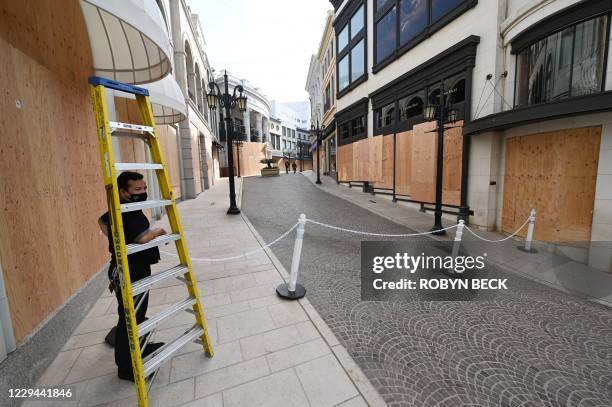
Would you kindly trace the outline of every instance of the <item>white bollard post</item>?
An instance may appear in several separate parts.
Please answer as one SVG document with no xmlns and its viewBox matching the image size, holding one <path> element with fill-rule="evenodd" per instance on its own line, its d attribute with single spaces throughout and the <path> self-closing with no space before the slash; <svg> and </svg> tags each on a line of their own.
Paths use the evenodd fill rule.
<svg viewBox="0 0 612 407">
<path fill-rule="evenodd" d="M 464 224 L 464 220 L 459 220 L 454 239 L 451 255 L 453 259 L 457 257 L 458 255 L 463 233 L 463 230 L 465 226 Z M 455 271 L 455 273 L 462 273 L 462 270 L 461 272 Z"/>
<path fill-rule="evenodd" d="M 454 241 L 451 254 L 453 258 L 457 256 L 459 251 L 460 245 L 462 238 L 464 226 L 464 220 L 459 220 L 457 228 L 454 239 Z"/>
<path fill-rule="evenodd" d="M 276 289 L 278 295 L 284 298 L 291 299 L 298 299 L 304 297 L 306 290 L 303 286 L 297 283 L 304 234 L 306 221 L 306 217 L 305 214 L 301 214 L 299 219 L 294 246 L 289 283 L 279 285 Z"/>
<path fill-rule="evenodd" d="M 536 211 L 534 207 L 530 212 L 529 219 L 527 236 L 526 238 L 524 247 L 518 247 L 523 251 L 531 253 L 535 253 L 538 251 L 532 248 L 532 243 L 535 224 L 536 218 Z"/>
</svg>

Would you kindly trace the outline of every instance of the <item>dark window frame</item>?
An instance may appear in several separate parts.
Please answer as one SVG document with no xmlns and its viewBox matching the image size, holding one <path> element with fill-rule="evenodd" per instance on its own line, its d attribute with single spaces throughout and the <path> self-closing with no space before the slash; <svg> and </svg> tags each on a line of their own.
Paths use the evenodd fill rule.
<svg viewBox="0 0 612 407">
<path fill-rule="evenodd" d="M 403 122 L 399 122 L 399 101 L 405 97 L 419 96 L 425 105 L 429 103 L 428 98 L 431 92 L 440 87 L 440 82 L 444 80 L 446 90 L 451 89 L 463 79 L 465 93 L 463 102 L 455 103 L 453 107 L 459 109 L 459 119 L 467 123 L 471 118 L 471 103 L 472 71 L 475 65 L 476 52 L 480 39 L 476 36 L 470 36 L 435 56 L 427 61 L 388 83 L 369 95 L 372 102 L 372 108 L 375 116 L 378 109 L 390 103 L 395 103 L 396 109 L 395 125 L 376 128 L 376 118 L 374 124 L 373 135 L 387 134 L 409 130 L 414 125 L 425 121 L 422 115 L 418 115 Z"/>
<path fill-rule="evenodd" d="M 552 15 L 536 26 L 529 29 L 518 36 L 511 44 L 512 52 L 515 56 L 515 72 L 513 102 L 513 109 L 526 108 L 544 104 L 553 103 L 559 100 L 571 100 L 585 95 L 572 96 L 572 81 L 574 70 L 574 60 L 576 33 L 576 27 L 580 24 L 593 19 L 607 16 L 606 21 L 603 58 L 602 77 L 599 91 L 590 94 L 595 94 L 605 92 L 606 77 L 610 44 L 610 36 L 612 24 L 612 4 L 599 1 L 589 4 L 593 7 L 586 7 L 581 3 L 559 13 Z M 568 96 L 563 98 L 531 104 L 519 104 L 517 97 L 519 82 L 518 77 L 519 57 L 524 51 L 528 51 L 531 46 L 569 28 L 572 28 L 572 44 Z M 528 58 L 528 68 L 531 63 L 531 57 Z"/>
<path fill-rule="evenodd" d="M 428 18 L 427 25 L 423 31 L 405 44 L 401 45 L 400 40 L 400 20 L 401 18 L 400 5 L 401 0 L 388 0 L 377 12 L 376 7 L 376 0 L 372 0 L 374 1 L 373 7 L 374 11 L 373 20 L 373 54 L 374 58 L 372 72 L 375 74 L 416 46 L 430 37 L 442 28 L 478 4 L 478 0 L 465 0 L 460 4 L 436 21 L 432 21 L 432 13 L 431 0 L 427 0 Z M 396 43 L 394 51 L 381 61 L 376 61 L 377 49 L 377 23 L 394 7 L 396 7 L 395 36 Z"/>
<path fill-rule="evenodd" d="M 335 37 L 336 71 L 336 100 L 348 93 L 367 80 L 368 71 L 367 66 L 368 43 L 367 38 L 367 23 L 368 19 L 367 4 L 367 0 L 352 0 L 344 9 L 334 22 Z M 364 53 L 363 64 L 363 74 L 353 80 L 352 76 L 352 57 L 351 52 L 361 41 L 363 40 Z M 352 33 L 350 25 L 351 19 L 362 6 L 363 8 L 363 18 L 364 16 L 363 26 L 358 33 Z M 348 66 L 348 85 L 340 90 L 340 74 L 339 65 L 346 55 Z M 338 49 L 338 37 L 344 28 L 348 28 L 348 43 L 342 50 Z"/>
<path fill-rule="evenodd" d="M 367 138 L 368 130 L 368 107 L 369 101 L 367 97 L 359 100 L 336 114 L 335 119 L 337 126 L 338 146 L 350 144 L 362 139 Z M 364 128 L 362 132 L 354 134 L 353 131 L 352 121 L 363 117 L 363 124 Z M 343 126 L 348 124 L 348 137 L 343 137 Z"/>
</svg>

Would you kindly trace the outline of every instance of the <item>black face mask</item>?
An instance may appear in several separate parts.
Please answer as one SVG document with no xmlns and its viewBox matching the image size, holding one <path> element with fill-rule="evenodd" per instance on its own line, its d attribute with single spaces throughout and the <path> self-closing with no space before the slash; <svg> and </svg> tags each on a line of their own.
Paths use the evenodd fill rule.
<svg viewBox="0 0 612 407">
<path fill-rule="evenodd" d="M 146 201 L 148 196 L 146 192 L 138 194 L 131 194 L 130 197 L 130 201 L 133 202 L 139 202 Z"/>
</svg>

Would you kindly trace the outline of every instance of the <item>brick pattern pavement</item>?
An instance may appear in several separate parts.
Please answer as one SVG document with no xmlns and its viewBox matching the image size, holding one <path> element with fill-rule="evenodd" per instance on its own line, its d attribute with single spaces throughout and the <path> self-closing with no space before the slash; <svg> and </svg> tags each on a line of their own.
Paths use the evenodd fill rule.
<svg viewBox="0 0 612 407">
<path fill-rule="evenodd" d="M 361 238 L 317 228 L 310 223 L 306 229 L 300 279 L 308 290 L 307 298 L 390 406 L 485 406 L 489 407 L 534 406 L 564 407 L 583 406 L 612 406 L 612 312 L 609 308 L 578 299 L 544 285 L 526 279 L 522 281 L 529 289 L 517 294 L 480 302 L 365 302 L 360 300 L 359 255 Z M 376 215 L 370 211 L 323 192 L 298 175 L 289 174 L 273 179 L 247 179 L 245 187 L 243 209 L 259 233 L 268 241 L 292 224 L 302 212 L 320 221 L 356 229 L 390 233 L 406 233 L 411 230 Z M 292 242 L 282 242 L 271 249 L 287 269 L 291 260 Z"/>
<path fill-rule="evenodd" d="M 365 394 L 374 406 L 378 396 L 344 349 L 331 334 L 321 335 L 329 330 L 307 300 L 301 303 L 284 301 L 276 295 L 275 288 L 283 279 L 282 274 L 264 251 L 242 259 L 214 264 L 192 261 L 215 354 L 211 360 L 205 357 L 201 346 L 190 343 L 161 368 L 150 395 L 151 406 L 243 407 L 256 406 L 359 407 L 368 405 L 361 394 Z M 110 328 L 116 324 L 116 300 L 106 290 L 38 382 L 38 386 L 59 386 L 72 388 L 76 395 L 74 399 L 51 402 L 28 401 L 23 406 L 136 406 L 134 385 L 117 378 L 112 349 L 104 343 L 104 337 Z M 197 198 L 180 204 L 179 208 L 191 257 L 225 257 L 245 253 L 260 246 L 247 221 L 240 216 L 227 216 L 227 183 L 223 180 Z M 150 292 L 149 316 L 169 305 L 186 297 L 185 287 L 176 280 L 168 280 Z M 193 316 L 185 313 L 163 324 L 154 336 L 153 341 L 169 341 L 193 324 Z M 156 270 L 174 265 L 177 260 L 163 254 L 164 261 L 155 266 Z M 174 252 L 173 245 L 162 247 L 164 251 Z"/>
</svg>

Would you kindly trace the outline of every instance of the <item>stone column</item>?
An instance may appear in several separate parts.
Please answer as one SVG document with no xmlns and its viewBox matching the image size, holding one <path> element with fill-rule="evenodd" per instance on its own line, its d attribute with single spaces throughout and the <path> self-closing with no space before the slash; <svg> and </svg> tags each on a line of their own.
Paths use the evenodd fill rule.
<svg viewBox="0 0 612 407">
<path fill-rule="evenodd" d="M 177 128 L 178 134 L 181 183 L 181 191 L 183 199 L 190 199 L 195 197 L 195 178 L 193 172 L 193 160 L 191 140 L 191 131 L 189 123 L 189 117 L 179 123 Z M 186 100 L 188 98 L 187 85 L 188 78 L 187 77 L 184 44 L 181 35 L 180 0 L 170 0 L 170 13 L 172 32 L 171 34 L 174 45 L 174 74 Z"/>
<path fill-rule="evenodd" d="M 246 137 L 247 141 L 250 141 L 250 115 L 251 111 L 252 110 L 248 109 L 243 112 L 243 123 L 245 130 Z"/>
<path fill-rule="evenodd" d="M 263 133 L 262 129 L 263 129 L 262 121 L 263 123 L 262 116 L 259 112 L 256 112 L 256 127 L 255 125 L 256 130 L 260 133 L 260 140 L 257 140 L 261 142 L 262 140 Z"/>
<path fill-rule="evenodd" d="M 268 127 L 268 118 L 264 116 L 262 116 L 262 130 L 261 128 L 262 136 L 262 142 L 266 142 L 266 144 L 269 140 Z"/>
</svg>

